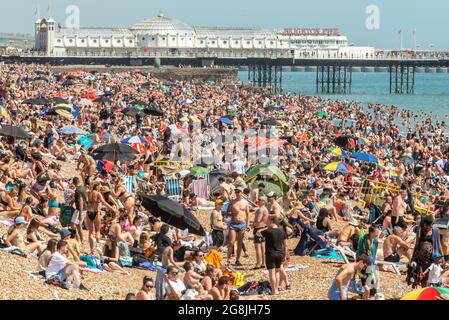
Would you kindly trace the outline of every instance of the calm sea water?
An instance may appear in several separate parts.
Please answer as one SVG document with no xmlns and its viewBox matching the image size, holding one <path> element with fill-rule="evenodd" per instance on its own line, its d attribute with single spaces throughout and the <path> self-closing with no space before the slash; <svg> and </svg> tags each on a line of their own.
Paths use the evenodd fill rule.
<svg viewBox="0 0 449 320">
<path fill-rule="evenodd" d="M 447 118 L 449 115 L 449 73 L 417 73 L 415 76 L 415 95 L 403 95 L 389 94 L 389 73 L 353 73 L 353 83 L 352 94 L 348 95 L 318 94 L 329 99 L 349 100 L 359 102 L 366 107 L 368 103 L 379 103 L 389 105 L 394 105 L 401 109 L 406 109 L 416 112 L 421 112 L 432 113 L 435 117 L 444 121 L 449 122 Z M 283 75 L 283 87 L 285 91 L 310 95 L 317 95 L 316 90 L 316 73 L 312 72 L 285 72 Z M 245 83 L 248 82 L 248 73 L 242 70 L 239 74 L 239 79 Z"/>
</svg>

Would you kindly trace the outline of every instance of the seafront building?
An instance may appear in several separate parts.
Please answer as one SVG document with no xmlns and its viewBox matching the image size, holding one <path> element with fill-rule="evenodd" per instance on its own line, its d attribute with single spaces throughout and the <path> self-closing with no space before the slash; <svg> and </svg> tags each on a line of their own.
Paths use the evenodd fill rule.
<svg viewBox="0 0 449 320">
<path fill-rule="evenodd" d="M 128 28 L 112 28 L 102 27 L 71 29 L 62 27 L 53 19 L 40 19 L 35 22 L 35 50 L 52 57 L 89 56 L 103 56 L 174 57 L 280 57 L 287 58 L 316 57 L 332 57 L 365 58 L 373 55 L 375 50 L 371 47 L 357 47 L 349 45 L 347 37 L 339 34 L 338 29 L 303 29 L 294 28 L 279 30 L 269 30 L 261 28 L 194 27 L 177 20 L 160 15 L 136 23 Z"/>
</svg>

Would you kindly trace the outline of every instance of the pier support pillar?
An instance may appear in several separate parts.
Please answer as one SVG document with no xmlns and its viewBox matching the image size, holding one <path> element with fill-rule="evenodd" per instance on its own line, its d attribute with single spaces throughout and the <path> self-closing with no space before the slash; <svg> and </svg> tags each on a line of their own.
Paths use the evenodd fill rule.
<svg viewBox="0 0 449 320">
<path fill-rule="evenodd" d="M 248 81 L 259 87 L 270 87 L 273 93 L 280 93 L 282 90 L 282 66 L 277 65 L 273 65 L 269 63 L 262 64 L 250 64 L 248 67 Z"/>
<path fill-rule="evenodd" d="M 346 94 L 352 92 L 352 66 L 339 66 L 318 66 L 316 72 L 316 92 L 319 93 Z"/>
<path fill-rule="evenodd" d="M 415 79 L 416 67 L 404 64 L 389 65 L 390 79 L 390 94 L 394 93 L 397 94 L 409 94 L 413 95 L 415 90 Z"/>
</svg>

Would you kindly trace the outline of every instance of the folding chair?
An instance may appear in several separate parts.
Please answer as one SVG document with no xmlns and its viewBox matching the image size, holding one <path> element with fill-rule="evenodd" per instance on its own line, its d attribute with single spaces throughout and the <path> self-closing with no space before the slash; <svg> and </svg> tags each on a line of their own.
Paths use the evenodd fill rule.
<svg viewBox="0 0 449 320">
<path fill-rule="evenodd" d="M 163 176 L 167 188 L 168 198 L 175 200 L 178 200 L 181 196 L 182 189 L 181 184 L 181 180 L 179 179 L 173 178 L 170 176 Z"/>
</svg>

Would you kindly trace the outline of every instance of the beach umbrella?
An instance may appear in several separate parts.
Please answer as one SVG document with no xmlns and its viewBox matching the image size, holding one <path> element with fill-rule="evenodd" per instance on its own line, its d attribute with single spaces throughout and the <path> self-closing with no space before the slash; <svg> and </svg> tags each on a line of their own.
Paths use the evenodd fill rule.
<svg viewBox="0 0 449 320">
<path fill-rule="evenodd" d="M 127 144 L 142 143 L 148 143 L 148 140 L 144 137 L 138 136 L 135 136 L 127 138 L 121 140 L 121 143 Z"/>
<path fill-rule="evenodd" d="M 31 139 L 31 135 L 30 135 L 22 128 L 23 127 L 4 124 L 0 126 L 0 136 L 2 136 L 13 137 L 17 139 Z"/>
<path fill-rule="evenodd" d="M 63 82 L 62 85 L 64 86 L 68 86 L 75 85 L 75 82 L 72 80 L 67 80 Z"/>
<path fill-rule="evenodd" d="M 251 187 L 252 189 L 256 189 L 260 183 L 263 183 L 265 186 L 264 191 L 263 189 L 262 194 L 267 195 L 272 192 L 274 192 L 278 198 L 284 195 L 284 193 L 281 186 L 277 183 L 273 181 L 257 180 L 251 184 Z"/>
<path fill-rule="evenodd" d="M 47 77 L 39 76 L 34 78 L 33 77 L 32 81 L 48 81 L 48 78 Z"/>
<path fill-rule="evenodd" d="M 128 107 L 121 111 L 122 114 L 123 112 L 123 114 L 128 116 L 135 117 L 139 114 L 143 114 L 142 113 L 140 110 L 133 108 Z"/>
<path fill-rule="evenodd" d="M 334 144 L 340 147 L 344 147 L 349 143 L 349 139 L 354 139 L 354 137 L 350 136 L 339 136 L 334 139 Z"/>
<path fill-rule="evenodd" d="M 441 168 L 444 168 L 447 162 L 447 160 L 443 159 L 438 159 L 440 160 L 436 160 L 431 164 L 435 167 L 437 167 L 437 166 Z"/>
<path fill-rule="evenodd" d="M 99 97 L 94 100 L 93 101 L 93 102 L 102 103 L 106 103 L 110 102 L 110 100 L 107 96 L 101 95 L 103 96 Z"/>
<path fill-rule="evenodd" d="M 64 109 L 68 111 L 72 111 L 73 107 L 69 104 L 65 103 L 60 103 L 56 105 L 53 109 L 55 110 Z"/>
<path fill-rule="evenodd" d="M 72 112 L 62 108 L 60 109 L 53 109 L 57 114 L 69 120 L 75 119 L 72 113 Z"/>
<path fill-rule="evenodd" d="M 351 166 L 342 162 L 334 162 L 327 164 L 323 169 L 327 171 L 346 172 L 350 172 L 354 173 L 355 171 Z"/>
<path fill-rule="evenodd" d="M 342 148 L 331 147 L 327 149 L 326 150 L 326 151 L 334 154 L 340 156 L 347 158 L 349 158 L 349 156 L 350 154 L 344 150 L 340 149 Z"/>
<path fill-rule="evenodd" d="M 310 140 L 309 139 L 308 134 L 306 133 L 297 133 L 295 136 L 295 140 L 298 142 L 302 142 Z"/>
<path fill-rule="evenodd" d="M 328 116 L 326 112 L 320 111 L 321 112 L 317 112 L 315 115 L 318 117 L 322 118 L 327 119 Z"/>
<path fill-rule="evenodd" d="M 83 99 L 80 100 L 80 104 L 86 106 L 93 106 L 93 102 L 91 100 L 83 98 Z"/>
<path fill-rule="evenodd" d="M 142 206 L 152 214 L 153 216 L 158 217 L 165 223 L 182 230 L 188 229 L 189 233 L 201 236 L 205 236 L 205 231 L 198 219 L 192 214 L 192 212 L 183 205 L 164 196 L 156 195 L 142 197 Z"/>
<path fill-rule="evenodd" d="M 406 156 L 404 156 L 400 158 L 400 162 L 401 160 L 404 164 L 405 165 L 414 164 L 415 162 L 415 161 L 412 157 Z"/>
<path fill-rule="evenodd" d="M 136 105 L 131 108 L 133 108 L 141 111 L 145 109 L 143 106 L 139 105 Z"/>
<path fill-rule="evenodd" d="M 367 139 L 362 137 L 358 137 L 357 142 L 360 144 L 369 144 L 370 142 L 371 141 Z"/>
<path fill-rule="evenodd" d="M 402 300 L 440 300 L 441 295 L 449 295 L 449 288 L 429 287 L 425 288 L 424 288 L 413 291 L 405 295 L 400 299 Z"/>
<path fill-rule="evenodd" d="M 116 143 L 109 143 L 111 144 L 106 144 L 99 147 L 92 152 L 94 160 L 98 160 L 121 161 L 130 161 L 134 160 L 135 156 L 138 152 L 130 146 L 126 144 Z"/>
<path fill-rule="evenodd" d="M 50 100 L 43 98 L 37 98 L 33 99 L 27 99 L 23 101 L 24 104 L 39 105 L 44 105 L 50 102 L 48 101 Z"/>
<path fill-rule="evenodd" d="M 195 166 L 190 169 L 190 175 L 194 177 L 202 176 L 205 175 L 209 174 L 209 170 L 207 168 L 200 166 Z"/>
<path fill-rule="evenodd" d="M 357 152 L 359 153 L 355 153 L 351 154 L 350 158 L 362 161 L 374 163 L 378 163 L 379 159 L 375 156 L 371 154 L 362 152 Z"/>
<path fill-rule="evenodd" d="M 156 106 L 150 106 L 146 108 L 143 111 L 145 114 L 154 116 L 161 117 L 164 115 L 163 111 L 161 110 Z"/>
<path fill-rule="evenodd" d="M 227 125 L 233 125 L 233 122 L 228 118 L 222 117 L 217 120 Z"/>
<path fill-rule="evenodd" d="M 230 120 L 234 120 L 236 116 L 234 114 L 230 113 L 226 115 L 222 118 L 226 118 Z"/>
<path fill-rule="evenodd" d="M 191 99 L 185 99 L 181 101 L 181 104 L 187 104 L 188 105 L 193 103 L 193 100 Z"/>
<path fill-rule="evenodd" d="M 262 127 L 263 126 L 274 126 L 278 127 L 282 126 L 277 120 L 273 119 L 267 119 L 265 120 L 260 123 Z"/>
<path fill-rule="evenodd" d="M 53 103 L 57 104 L 55 105 L 62 104 L 68 104 L 69 102 L 68 100 L 60 97 L 56 97 L 52 99 Z"/>
<path fill-rule="evenodd" d="M 75 134 L 76 135 L 83 135 L 87 133 L 82 129 L 74 126 L 66 126 L 68 127 L 64 127 L 61 129 L 61 133 L 67 135 Z"/>
</svg>

